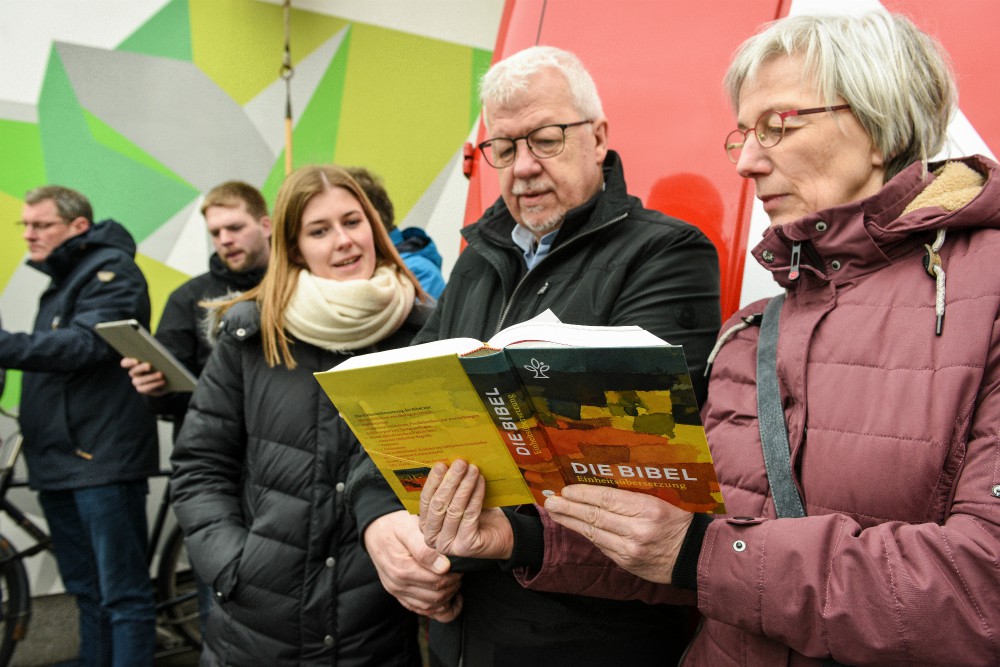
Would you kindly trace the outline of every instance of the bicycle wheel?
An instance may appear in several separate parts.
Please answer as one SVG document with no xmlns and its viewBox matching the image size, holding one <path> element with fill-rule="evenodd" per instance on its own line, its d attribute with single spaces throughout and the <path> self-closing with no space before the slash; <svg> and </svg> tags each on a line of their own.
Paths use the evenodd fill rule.
<svg viewBox="0 0 1000 667">
<path fill-rule="evenodd" d="M 0 667 L 6 667 L 9 663 L 18 642 L 26 636 L 31 614 L 31 600 L 26 572 L 22 561 L 16 558 L 16 552 L 7 539 L 0 535 L 0 574 Z"/>
<path fill-rule="evenodd" d="M 202 639 L 199 621 L 199 612 L 197 582 L 192 568 L 188 560 L 181 529 L 178 525 L 170 533 L 160 553 L 157 581 L 158 608 L 162 609 L 169 625 L 190 644 L 196 648 L 200 648 Z"/>
</svg>

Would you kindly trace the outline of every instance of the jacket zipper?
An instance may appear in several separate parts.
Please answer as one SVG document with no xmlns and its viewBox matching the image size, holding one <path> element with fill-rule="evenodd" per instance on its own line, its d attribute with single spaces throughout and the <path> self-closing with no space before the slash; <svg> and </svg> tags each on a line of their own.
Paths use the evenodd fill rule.
<svg viewBox="0 0 1000 667">
<path fill-rule="evenodd" d="M 602 230 L 609 226 L 618 222 L 628 217 L 628 211 L 593 229 L 585 232 L 579 235 L 553 250 L 546 256 L 546 260 L 556 253 L 561 251 L 566 247 Z M 530 270 L 517 284 L 504 308 L 500 318 L 494 330 L 494 334 L 498 333 L 502 328 L 504 322 L 512 307 L 520 289 L 530 276 Z M 548 283 L 542 289 L 543 292 L 548 287 Z"/>
<path fill-rule="evenodd" d="M 791 257 L 788 278 L 790 281 L 794 281 L 798 280 L 800 273 L 800 262 L 801 242 L 793 242 L 791 249 Z"/>
</svg>

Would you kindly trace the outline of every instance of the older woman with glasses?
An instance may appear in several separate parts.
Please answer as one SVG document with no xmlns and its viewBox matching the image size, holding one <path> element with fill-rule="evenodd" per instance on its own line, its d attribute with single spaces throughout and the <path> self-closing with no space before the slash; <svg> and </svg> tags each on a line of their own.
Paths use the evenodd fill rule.
<svg viewBox="0 0 1000 667">
<path fill-rule="evenodd" d="M 937 44 L 902 17 L 878 13 L 855 18 L 799 16 L 773 22 L 739 49 L 725 79 L 739 125 L 724 146 L 740 175 L 752 179 L 772 225 L 752 254 L 773 274 L 784 299 L 762 302 L 735 314 L 719 338 L 703 415 L 730 516 L 716 520 L 683 512 L 651 496 L 598 486 L 572 486 L 546 502 L 544 555 L 520 577 L 529 588 L 658 601 L 675 599 L 683 589 L 695 592 L 704 623 L 683 665 L 935 664 L 1000 664 L 1000 222 L 1000 187 L 996 163 L 979 155 L 928 163 L 945 144 L 946 125 L 956 105 L 952 74 Z M 475 520 L 481 487 L 474 467 L 458 464 L 445 475 L 442 465 L 429 479 L 422 522 L 429 545 L 451 552 L 505 543 L 489 510 Z"/>
</svg>

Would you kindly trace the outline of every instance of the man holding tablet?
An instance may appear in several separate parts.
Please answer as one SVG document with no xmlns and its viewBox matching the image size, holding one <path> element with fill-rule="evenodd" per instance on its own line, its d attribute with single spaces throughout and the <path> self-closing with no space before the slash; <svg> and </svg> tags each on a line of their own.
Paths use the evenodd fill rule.
<svg viewBox="0 0 1000 667">
<path fill-rule="evenodd" d="M 29 265 L 52 278 L 41 297 L 33 333 L 15 333 L 0 329 L 0 367 L 24 370 L 19 414 L 30 485 L 37 493 L 52 535 L 52 545 L 66 591 L 75 596 L 79 611 L 80 653 L 87 665 L 152 665 L 155 647 L 155 605 L 146 560 L 147 525 L 145 512 L 148 476 L 158 471 L 156 423 L 144 402 L 132 389 L 127 375 L 119 366 L 119 355 L 93 330 L 96 324 L 111 320 L 134 319 L 148 327 L 150 307 L 146 281 L 134 260 L 136 245 L 128 231 L 113 219 L 94 224 L 91 204 L 81 193 L 53 184 L 27 192 L 20 223 L 28 247 Z"/>
</svg>

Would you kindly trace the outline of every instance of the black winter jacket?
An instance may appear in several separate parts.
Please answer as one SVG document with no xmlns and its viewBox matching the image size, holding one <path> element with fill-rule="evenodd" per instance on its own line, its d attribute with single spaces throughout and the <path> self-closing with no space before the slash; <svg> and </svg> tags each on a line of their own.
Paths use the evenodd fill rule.
<svg viewBox="0 0 1000 667">
<path fill-rule="evenodd" d="M 171 489 L 174 510 L 186 536 L 187 552 L 200 577 L 214 589 L 218 604 L 212 606 L 202 664 L 242 666 L 419 665 L 415 620 L 381 586 L 375 568 L 360 543 L 353 516 L 344 510 L 344 484 L 361 448 L 311 373 L 336 366 L 345 356 L 296 340 L 292 349 L 297 368 L 268 367 L 263 357 L 259 309 L 250 301 L 233 306 L 223 318 L 220 337 L 201 376 L 173 453 Z M 364 352 L 406 345 L 420 324 L 412 317 L 396 334 Z"/>
<path fill-rule="evenodd" d="M 55 248 L 43 263 L 28 261 L 29 265 L 51 277 L 51 283 L 42 295 L 32 334 L 0 332 L 0 366 L 24 371 L 20 409 L 20 420 L 31 487 L 38 490 L 67 490 L 142 479 L 158 471 L 156 420 L 134 388 L 126 371 L 119 367 L 120 356 L 93 331 L 96 323 L 132 318 L 149 327 L 150 305 L 145 278 L 133 259 L 137 248 L 129 232 L 116 221 L 106 220 Z"/>
<path fill-rule="evenodd" d="M 638 199 L 627 194 L 620 158 L 611 150 L 604 165 L 605 187 L 594 199 L 568 213 L 549 254 L 528 273 L 521 251 L 510 238 L 515 223 L 501 198 L 475 224 L 462 231 L 469 245 L 458 259 L 435 313 L 413 343 L 463 336 L 485 341 L 497 331 L 550 309 L 564 322 L 588 325 L 639 325 L 671 343 L 683 345 L 700 402 L 705 398 L 704 366 L 720 325 L 718 254 L 700 229 L 643 207 Z M 449 624 L 431 623 L 431 649 L 443 664 L 456 664 L 461 641 L 464 665 L 597 664 L 664 664 L 686 644 L 688 612 L 682 608 L 526 591 L 494 562 L 478 561 L 462 579 L 464 610 L 459 620 Z M 348 493 L 362 532 L 374 519 L 403 507 L 369 460 L 350 479 Z M 517 534 L 521 521 L 510 513 Z"/>
<path fill-rule="evenodd" d="M 255 269 L 244 272 L 232 272 L 214 252 L 209 261 L 209 271 L 188 280 L 171 293 L 164 308 L 155 336 L 193 375 L 199 376 L 208 359 L 212 346 L 207 337 L 206 310 L 199 302 L 224 297 L 228 294 L 243 292 L 256 286 L 263 277 L 265 269 Z M 174 421 L 175 436 L 179 431 L 191 396 L 190 392 L 177 392 L 161 397 L 149 398 L 150 404 L 156 413 Z"/>
</svg>

